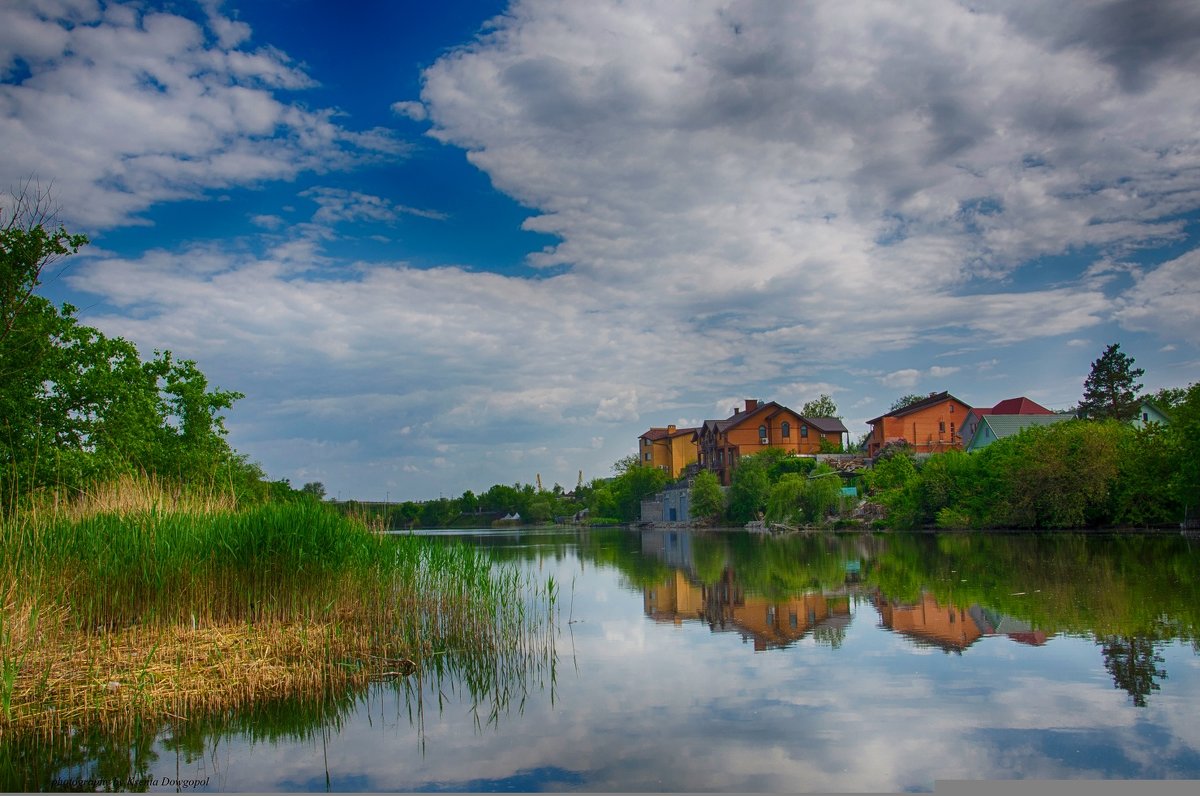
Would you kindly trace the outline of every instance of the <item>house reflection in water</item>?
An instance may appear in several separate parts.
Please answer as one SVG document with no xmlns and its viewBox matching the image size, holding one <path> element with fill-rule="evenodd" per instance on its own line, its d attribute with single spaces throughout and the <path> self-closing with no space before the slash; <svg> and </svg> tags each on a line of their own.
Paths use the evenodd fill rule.
<svg viewBox="0 0 1200 796">
<path fill-rule="evenodd" d="M 922 646 L 936 646 L 948 652 L 960 653 L 985 634 L 970 611 L 954 606 L 942 606 L 931 594 L 923 593 L 918 603 L 907 604 L 890 600 L 877 591 L 871 600 L 879 613 L 882 627 L 909 637 Z"/>
<path fill-rule="evenodd" d="M 1027 622 L 976 605 L 966 608 L 940 604 L 930 593 L 923 593 L 917 603 L 905 603 L 887 598 L 878 591 L 870 599 L 880 615 L 880 626 L 906 636 L 921 646 L 935 646 L 949 652 L 960 654 L 982 636 L 1003 635 L 1019 643 L 1036 646 L 1044 645 L 1049 637 L 1044 631 L 1036 630 Z"/>
<path fill-rule="evenodd" d="M 645 615 L 659 622 L 701 621 L 707 623 L 713 632 L 737 632 L 746 641 L 752 641 L 755 651 L 786 647 L 812 633 L 820 640 L 836 645 L 851 618 L 849 597 L 845 595 L 831 596 L 813 593 L 776 599 L 746 594 L 735 581 L 731 571 L 727 568 L 718 582 L 713 584 L 698 584 L 691 581 L 683 571 L 676 569 L 666 581 L 643 590 Z"/>
<path fill-rule="evenodd" d="M 746 592 L 736 575 L 736 567 L 726 555 L 715 583 L 698 573 L 693 535 L 685 531 L 644 531 L 641 535 L 641 552 L 671 567 L 671 574 L 659 583 L 643 589 L 645 615 L 660 623 L 705 622 L 713 632 L 737 632 L 757 650 L 787 647 L 810 634 L 818 642 L 838 648 L 852 619 L 851 600 L 858 606 L 868 601 L 879 614 L 879 626 L 907 637 L 912 643 L 960 654 L 983 636 L 1004 636 L 1023 645 L 1042 646 L 1052 634 L 1034 628 L 1030 622 L 975 604 L 968 606 L 943 605 L 930 592 L 923 592 L 914 603 L 890 598 L 873 586 L 863 582 L 861 560 L 871 558 L 875 550 L 860 547 L 838 551 L 846 563 L 845 581 L 826 590 L 774 598 Z"/>
</svg>

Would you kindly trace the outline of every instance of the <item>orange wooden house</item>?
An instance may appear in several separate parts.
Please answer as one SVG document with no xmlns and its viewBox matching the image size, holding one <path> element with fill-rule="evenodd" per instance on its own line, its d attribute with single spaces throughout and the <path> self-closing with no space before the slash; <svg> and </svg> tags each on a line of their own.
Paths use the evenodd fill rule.
<svg viewBox="0 0 1200 796">
<path fill-rule="evenodd" d="M 771 448 L 781 449 L 796 454 L 813 454 L 820 451 L 822 441 L 839 446 L 848 429 L 836 418 L 806 418 L 792 410 L 773 401 L 762 403 L 753 399 L 746 399 L 744 409 L 735 409 L 732 416 L 724 420 L 708 420 L 696 431 L 695 440 L 698 448 L 700 465 L 716 474 L 723 485 L 730 485 L 732 472 L 741 458 Z"/>
<path fill-rule="evenodd" d="M 654 467 L 664 470 L 673 478 L 677 478 L 687 465 L 697 461 L 698 451 L 695 439 L 696 428 L 677 428 L 674 424 L 664 427 L 653 427 L 639 437 L 639 461 L 641 465 Z"/>
<path fill-rule="evenodd" d="M 946 392 L 932 393 L 928 398 L 867 422 L 872 428 L 868 443 L 868 454 L 875 457 L 886 444 L 897 442 L 907 443 L 918 453 L 942 452 L 953 448 L 962 449 L 964 444 L 960 429 L 972 407 Z"/>
</svg>

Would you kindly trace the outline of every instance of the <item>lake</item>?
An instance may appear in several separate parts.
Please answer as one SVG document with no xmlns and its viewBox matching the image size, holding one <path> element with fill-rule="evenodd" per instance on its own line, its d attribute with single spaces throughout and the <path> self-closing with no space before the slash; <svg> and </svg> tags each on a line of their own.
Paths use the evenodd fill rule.
<svg viewBox="0 0 1200 796">
<path fill-rule="evenodd" d="M 1178 535 L 794 535 L 776 538 L 744 532 L 594 530 L 432 533 L 436 542 L 487 546 L 497 558 L 556 581 L 559 590 L 549 648 L 523 651 L 489 670 L 442 659 L 415 676 L 307 703 L 285 703 L 148 730 L 132 742 L 85 732 L 56 749 L 9 744 L 8 784 L 67 788 L 115 780 L 121 789 L 236 791 L 931 791 L 938 779 L 1200 779 L 1200 542 Z"/>
</svg>

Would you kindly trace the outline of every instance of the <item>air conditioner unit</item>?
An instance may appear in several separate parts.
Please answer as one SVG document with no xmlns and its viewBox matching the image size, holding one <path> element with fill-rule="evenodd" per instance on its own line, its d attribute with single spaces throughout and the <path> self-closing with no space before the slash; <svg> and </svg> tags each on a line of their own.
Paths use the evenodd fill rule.
<svg viewBox="0 0 1200 796">
<path fill-rule="evenodd" d="M 760 440 L 760 444 L 763 445 L 768 445 L 770 440 L 766 437 L 761 437 Z"/>
</svg>

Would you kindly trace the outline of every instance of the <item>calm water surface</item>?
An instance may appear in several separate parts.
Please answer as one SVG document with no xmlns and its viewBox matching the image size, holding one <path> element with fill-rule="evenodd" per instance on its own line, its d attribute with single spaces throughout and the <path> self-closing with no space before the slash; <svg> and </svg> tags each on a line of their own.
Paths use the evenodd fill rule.
<svg viewBox="0 0 1200 796">
<path fill-rule="evenodd" d="M 205 780 L 207 790 L 570 791 L 929 791 L 937 779 L 1200 779 L 1200 542 L 1177 536 L 836 536 L 770 538 L 742 533 L 595 531 L 577 533 L 547 532 L 438 534 L 491 548 L 497 556 L 560 583 L 553 651 L 521 676 L 467 683 L 448 669 L 316 704 L 285 704 L 150 733 L 133 745 L 89 736 L 69 750 L 25 761 L 42 779 L 25 786 L 48 787 L 47 778 L 117 777 L 167 791 L 175 780 Z"/>
</svg>

